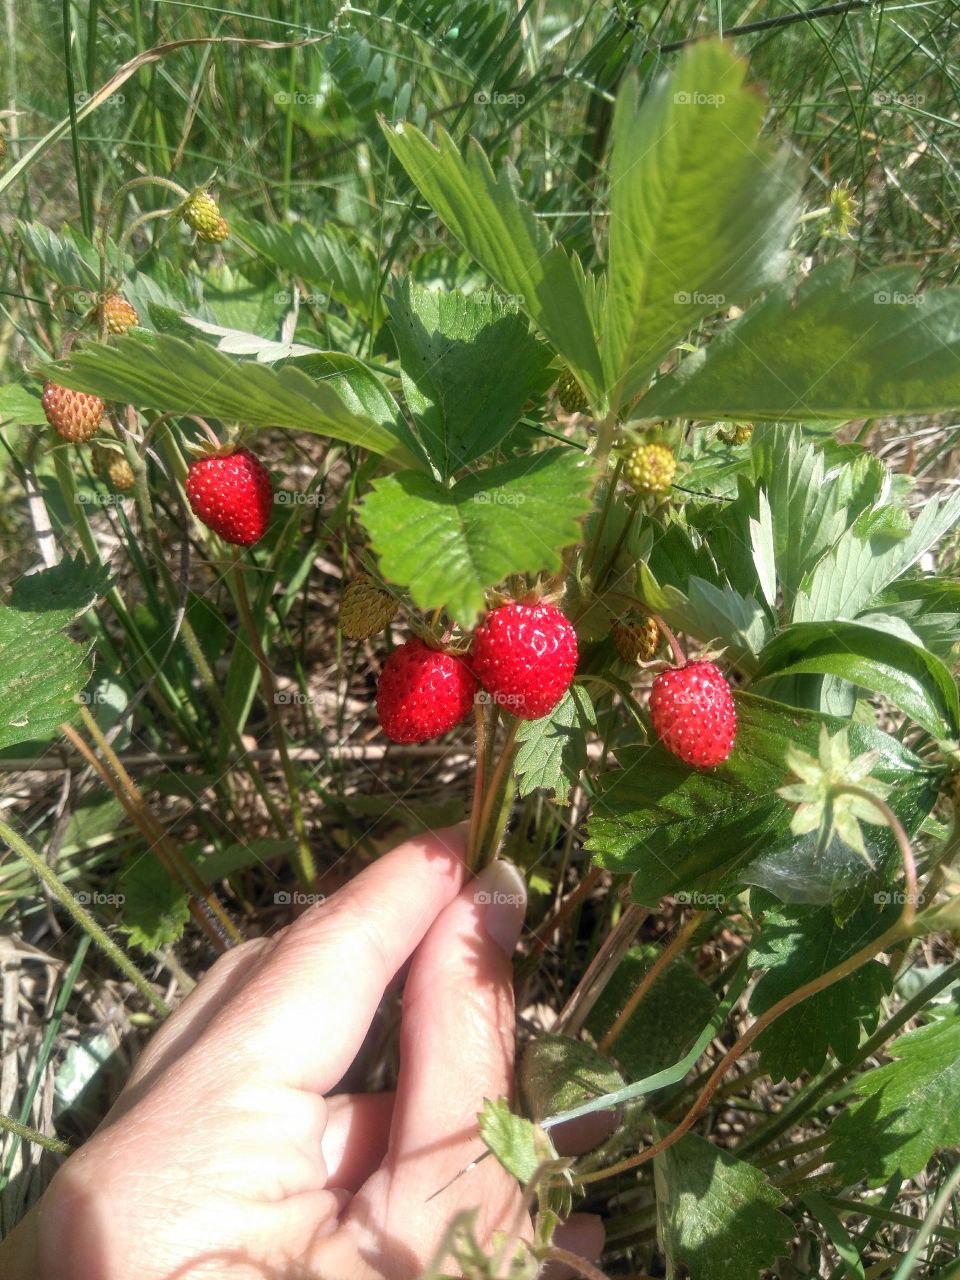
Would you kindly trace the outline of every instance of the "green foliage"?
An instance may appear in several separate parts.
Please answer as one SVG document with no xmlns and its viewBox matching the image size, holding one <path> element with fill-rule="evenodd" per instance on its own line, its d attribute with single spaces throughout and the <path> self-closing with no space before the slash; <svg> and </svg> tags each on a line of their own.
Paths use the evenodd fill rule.
<svg viewBox="0 0 960 1280">
<path fill-rule="evenodd" d="M 758 1169 L 697 1136 L 688 1134 L 654 1159 L 659 1235 L 672 1271 L 684 1265 L 693 1280 L 755 1280 L 759 1273 L 786 1253 L 787 1243 L 795 1233 L 793 1223 L 780 1210 L 786 1199 L 768 1183 Z"/>
<path fill-rule="evenodd" d="M 398 346 L 406 404 L 415 420 L 417 434 L 438 478 L 446 481 L 462 468 L 496 449 L 512 431 L 525 402 L 535 396 L 540 398 L 554 378 L 546 371 L 552 357 L 550 350 L 530 335 L 526 318 L 505 307 L 495 294 L 441 292 L 424 289 L 407 280 L 390 303 L 392 329 Z"/>
<path fill-rule="evenodd" d="M 603 335 L 603 373 L 615 409 L 637 396 L 669 350 L 706 316 L 743 301 L 781 276 L 788 265 L 784 248 L 797 212 L 798 179 L 785 154 L 756 139 L 764 114 L 764 101 L 744 82 L 746 65 L 719 43 L 700 42 L 684 53 L 670 76 L 665 74 L 639 104 L 636 80 L 628 77 L 618 97 L 612 135 L 608 288 Z M 661 416 L 696 416 L 682 408 Z"/>
<path fill-rule="evenodd" d="M 750 966 L 765 971 L 753 989 L 749 1006 L 754 1014 L 761 1014 L 785 996 L 850 957 L 884 931 L 897 916 L 897 907 L 889 904 L 892 894 L 883 891 L 880 905 L 871 899 L 840 924 L 831 907 L 784 906 L 770 895 L 755 891 L 751 898 L 752 910 L 761 917 L 760 930 L 750 949 Z M 857 971 L 784 1013 L 755 1042 L 760 1052 L 762 1069 L 774 1079 L 794 1080 L 804 1072 L 817 1073 L 830 1053 L 842 1061 L 851 1059 L 859 1046 L 861 1027 L 869 1033 L 876 1027 L 880 1002 L 890 989 L 889 969 L 873 959 Z"/>
<path fill-rule="evenodd" d="M 408 587 L 414 602 L 423 610 L 441 606 L 465 626 L 471 623 L 483 607 L 484 591 L 511 574 L 560 568 L 560 550 L 578 539 L 578 517 L 587 511 L 591 469 L 574 450 L 553 448 L 528 458 L 519 458 L 469 474 L 449 488 L 419 472 L 404 472 L 375 481 L 360 513 L 386 580 Z"/>
<path fill-rule="evenodd" d="M 97 344 L 71 353 L 69 359 L 49 370 L 61 384 L 112 399 L 166 412 L 204 414 L 227 421 L 240 421 L 258 427 L 279 426 L 315 432 L 383 453 L 404 453 L 398 436 L 365 417 L 352 413 L 333 390 L 289 366 L 276 371 L 259 364 L 240 363 L 200 342 L 189 343 L 175 337 L 161 336 L 150 339 L 129 335 L 112 347 Z"/>
<path fill-rule="evenodd" d="M 790 832 L 791 808 L 775 792 L 785 779 L 784 749 L 791 742 L 810 752 L 816 751 L 822 723 L 836 733 L 844 723 L 741 693 L 737 696 L 738 728 L 736 745 L 728 763 L 708 772 L 692 771 L 659 745 L 632 743 L 617 749 L 618 768 L 602 778 L 600 800 L 588 822 L 588 847 L 602 866 L 635 874 L 634 897 L 652 906 L 677 888 L 732 891 L 745 883 L 765 884 L 800 901 L 823 902 L 857 879 L 856 859 L 836 862 L 836 851 L 818 854 L 813 837 L 796 837 Z M 874 776 L 892 785 L 889 801 L 908 831 L 915 831 L 936 800 L 936 775 L 891 735 L 864 724 L 850 724 L 851 750 L 878 752 Z M 881 869 L 888 865 L 894 850 L 889 832 L 881 827 L 865 828 L 871 860 Z M 860 879 L 868 873 L 861 864 Z"/>
<path fill-rule="evenodd" d="M 527 1113 L 537 1121 L 575 1108 L 585 1102 L 615 1091 L 623 1085 L 623 1078 L 609 1060 L 586 1043 L 567 1036 L 544 1034 L 529 1042 L 524 1051 L 518 1071 L 518 1082 Z"/>
<path fill-rule="evenodd" d="M 846 1184 L 867 1178 L 871 1183 L 888 1179 L 893 1174 L 913 1179 L 937 1152 L 960 1144 L 960 1016 L 951 1012 L 897 1040 L 891 1051 L 894 1061 L 859 1077 L 856 1088 L 861 1100 L 838 1117 L 831 1126 L 829 1155 L 834 1162 L 835 1175 Z"/>
<path fill-rule="evenodd" d="M 544 1162 L 557 1160 L 558 1156 L 547 1133 L 529 1120 L 512 1113 L 507 1099 L 502 1098 L 495 1101 L 485 1100 L 483 1109 L 479 1116 L 481 1140 L 500 1162 L 521 1184 L 528 1184 Z"/>
<path fill-rule="evenodd" d="M 642 411 L 652 417 L 786 421 L 825 419 L 840 421 L 884 415 L 939 412 L 955 406 L 960 396 L 960 373 L 957 360 L 960 289 L 919 291 L 911 269 L 895 268 L 849 280 L 849 267 L 842 262 L 823 265 L 799 285 L 785 281 L 720 332 L 712 344 L 697 351 L 646 395 Z"/>
<path fill-rule="evenodd" d="M 190 918 L 188 893 L 182 886 L 174 881 L 152 853 L 148 852 L 133 861 L 120 878 L 119 885 L 123 900 L 121 908 L 121 927 L 131 944 L 151 952 L 180 939 Z"/>
<path fill-rule="evenodd" d="M 587 746 L 589 733 L 596 728 L 596 716 L 589 695 L 582 685 L 573 684 L 552 712 L 538 720 L 521 722 L 517 737 L 519 749 L 514 763 L 520 797 L 527 796 L 539 788 L 551 792 L 560 804 L 566 803 L 571 786 L 576 784 L 587 762 Z"/>
</svg>

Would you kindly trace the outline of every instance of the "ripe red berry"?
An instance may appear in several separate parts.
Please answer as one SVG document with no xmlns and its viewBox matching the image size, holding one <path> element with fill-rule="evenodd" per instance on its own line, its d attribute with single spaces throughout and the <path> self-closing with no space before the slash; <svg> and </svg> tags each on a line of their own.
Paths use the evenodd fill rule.
<svg viewBox="0 0 960 1280">
<path fill-rule="evenodd" d="M 432 649 L 416 636 L 392 652 L 382 668 L 377 691 L 377 710 L 384 733 L 395 742 L 407 744 L 421 742 L 444 734 L 470 715 L 479 686 L 464 657 Z"/>
<path fill-rule="evenodd" d="M 272 485 L 268 472 L 261 462 L 246 448 L 240 448 L 230 454 L 205 456 L 191 463 L 186 483 L 186 489 L 191 508 L 200 521 L 230 543 L 242 546 L 252 546 L 264 535 L 268 524 L 272 505 Z"/>
<path fill-rule="evenodd" d="M 573 626 L 560 610 L 549 604 L 512 603 L 493 610 L 476 630 L 472 652 L 472 664 L 476 675 L 497 704 L 521 719 L 534 720 L 543 717 L 555 707 L 571 684 L 578 661 L 577 637 Z"/>
<path fill-rule="evenodd" d="M 667 749 L 692 767 L 712 767 L 726 762 L 733 748 L 736 734 L 736 711 L 729 684 L 713 662 L 697 661 L 662 672 L 655 680 L 650 695 L 650 713 L 655 731 Z"/>
</svg>

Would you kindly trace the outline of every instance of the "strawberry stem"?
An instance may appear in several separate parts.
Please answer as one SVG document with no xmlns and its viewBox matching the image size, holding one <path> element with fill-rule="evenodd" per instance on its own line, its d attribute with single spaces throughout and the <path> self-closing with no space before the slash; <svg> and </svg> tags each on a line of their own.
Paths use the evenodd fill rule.
<svg viewBox="0 0 960 1280">
<path fill-rule="evenodd" d="M 474 707 L 476 734 L 476 759 L 473 798 L 469 824 L 467 851 L 467 863 L 469 871 L 475 869 L 479 821 L 483 797 L 483 791 L 486 769 L 486 728 L 483 703 L 476 701 Z"/>
<path fill-rule="evenodd" d="M 677 666 L 680 667 L 687 665 L 687 658 L 682 647 L 673 631 L 666 623 L 661 616 L 654 614 L 653 617 L 659 627 L 667 639 L 674 657 Z"/>
</svg>

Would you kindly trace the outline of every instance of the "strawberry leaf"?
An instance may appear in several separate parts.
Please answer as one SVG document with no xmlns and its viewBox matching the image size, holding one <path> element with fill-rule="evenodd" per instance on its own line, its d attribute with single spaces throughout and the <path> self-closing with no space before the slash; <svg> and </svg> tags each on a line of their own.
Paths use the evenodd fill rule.
<svg viewBox="0 0 960 1280">
<path fill-rule="evenodd" d="M 850 282 L 847 262 L 822 265 L 798 286 L 793 279 L 779 285 L 650 390 L 643 400 L 644 416 L 778 421 L 837 420 L 943 412 L 960 406 L 960 288 L 931 289 L 917 294 L 913 271 L 901 267 L 866 273 Z"/>
<path fill-rule="evenodd" d="M 834 733 L 849 724 L 850 749 L 854 756 L 873 749 L 879 753 L 873 776 L 892 785 L 889 801 L 909 833 L 915 832 L 936 801 L 939 775 L 891 736 L 871 726 L 788 707 L 749 694 L 737 693 L 738 739 L 727 764 L 708 771 L 692 770 L 658 744 L 618 747 L 619 769 L 605 775 L 588 824 L 588 848 L 603 867 L 636 875 L 634 896 L 648 905 L 679 889 L 734 889 L 748 882 L 769 888 L 784 900 L 824 903 L 865 879 L 867 868 L 856 854 L 842 858 L 832 849 L 820 857 L 814 835 L 796 837 L 789 831 L 793 809 L 775 791 L 788 779 L 784 753 L 789 742 L 815 754 L 822 723 Z M 889 829 L 868 824 L 863 829 L 880 888 L 897 855 Z"/>
<path fill-rule="evenodd" d="M 744 83 L 746 64 L 718 41 L 703 41 L 683 55 L 673 75 L 663 77 L 639 106 L 637 78 L 628 76 L 619 94 L 614 119 L 610 182 L 609 280 L 603 343 L 604 376 L 614 409 L 641 392 L 662 358 L 706 316 L 745 299 L 781 277 L 788 261 L 784 250 L 797 212 L 798 180 L 788 166 L 787 153 L 757 139 L 766 109 L 762 95 Z"/>
<path fill-rule="evenodd" d="M 560 804 L 566 804 L 571 786 L 578 780 L 587 759 L 587 733 L 596 727 L 596 717 L 589 695 L 581 685 L 572 685 L 552 712 L 538 720 L 521 722 L 517 737 L 519 745 L 515 765 L 520 797 L 524 797 L 539 789 L 551 791 Z"/>
<path fill-rule="evenodd" d="M 883 892 L 884 903 L 866 902 L 840 925 L 831 907 L 782 906 L 762 891 L 751 896 L 752 909 L 763 916 L 760 932 L 749 953 L 750 966 L 766 970 L 755 986 L 750 1001 L 751 1012 L 760 1015 L 785 996 L 848 958 L 885 930 L 899 912 L 895 905 L 883 909 L 891 895 Z M 876 1027 L 881 1001 L 891 988 L 889 969 L 879 961 L 870 961 L 852 974 L 787 1011 L 757 1038 L 756 1046 L 761 1054 L 761 1068 L 775 1080 L 794 1080 L 803 1072 L 817 1073 L 830 1052 L 843 1062 L 854 1055 L 859 1045 L 861 1026 L 869 1033 Z"/>
<path fill-rule="evenodd" d="M 538 454 L 519 458 L 470 474 L 449 488 L 419 472 L 403 472 L 374 481 L 360 513 L 386 580 L 409 588 L 414 603 L 424 610 L 443 607 L 461 624 L 469 625 L 483 609 L 485 590 L 499 584 L 507 575 L 559 569 L 562 549 L 579 538 L 579 519 L 588 509 L 592 470 L 579 453 L 565 448 L 552 448 Z"/>
<path fill-rule="evenodd" d="M 292 365 L 275 370 L 262 365 L 235 360 L 199 340 L 188 342 L 169 336 L 147 337 L 141 334 L 122 337 L 115 346 L 93 344 L 71 353 L 68 359 L 47 367 L 51 377 L 65 386 L 98 394 L 106 399 L 167 412 L 196 414 L 258 427 L 282 427 L 309 431 L 382 453 L 410 457 L 396 432 L 350 409 L 326 382 L 316 382 Z"/>
<path fill-rule="evenodd" d="M 445 480 L 472 461 L 496 448 L 514 428 L 526 400 L 543 395 L 556 375 L 546 371 L 553 357 L 550 349 L 531 335 L 526 317 L 506 307 L 494 294 L 439 292 L 412 285 L 409 279 L 389 304 L 393 331 L 399 348 L 405 400 L 414 418 L 420 439 L 440 478 Z"/>
<path fill-rule="evenodd" d="M 897 1040 L 889 1050 L 896 1060 L 860 1076 L 855 1087 L 863 1099 L 832 1121 L 830 1154 L 835 1163 L 837 1176 L 847 1185 L 866 1179 L 871 1182 L 887 1181 L 894 1173 L 904 1178 L 914 1178 L 938 1151 L 960 1145 L 960 1017 L 953 1011 Z"/>
<path fill-rule="evenodd" d="M 796 1232 L 791 1220 L 779 1210 L 786 1198 L 769 1185 L 761 1171 L 695 1135 L 687 1134 L 653 1160 L 660 1236 L 671 1275 L 684 1265 L 692 1280 L 756 1280 L 759 1274 L 787 1252 L 787 1243 Z"/>
</svg>

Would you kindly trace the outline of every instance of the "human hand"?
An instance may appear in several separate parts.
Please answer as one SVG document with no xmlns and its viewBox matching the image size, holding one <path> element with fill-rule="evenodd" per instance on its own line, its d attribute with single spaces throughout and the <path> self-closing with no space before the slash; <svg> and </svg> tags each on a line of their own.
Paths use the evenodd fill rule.
<svg viewBox="0 0 960 1280">
<path fill-rule="evenodd" d="M 492 1157 L 459 1174 L 483 1152 L 475 1116 L 486 1099 L 512 1094 L 514 1015 L 510 957 L 520 934 L 525 904 L 521 877 L 506 864 L 497 863 L 465 888 L 463 832 L 457 828 L 410 839 L 273 938 L 246 942 L 220 959 L 147 1047 L 115 1106 L 93 1138 L 63 1166 L 38 1206 L 0 1252 L 7 1280 L 411 1280 L 431 1263 L 450 1220 L 463 1209 L 478 1209 L 476 1232 L 483 1242 L 498 1228 L 528 1239 L 532 1230 L 516 1183 Z M 403 1002 L 397 1094 L 331 1095 L 361 1047 L 385 990 L 412 954 Z M 587 1219 L 567 1225 L 564 1247 L 594 1257 L 603 1242 L 598 1220 Z M 493 898 L 489 905 L 475 899 L 482 888 Z"/>
</svg>

